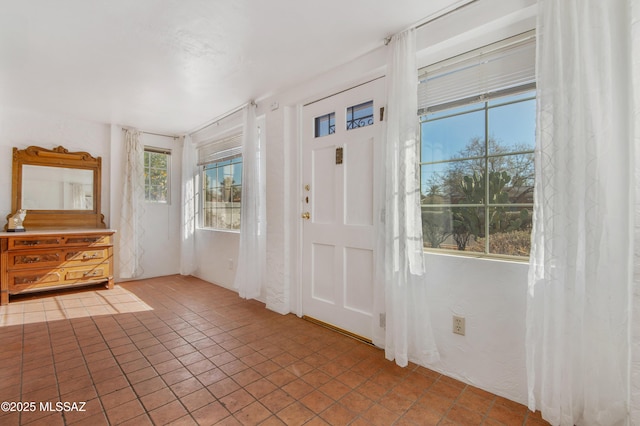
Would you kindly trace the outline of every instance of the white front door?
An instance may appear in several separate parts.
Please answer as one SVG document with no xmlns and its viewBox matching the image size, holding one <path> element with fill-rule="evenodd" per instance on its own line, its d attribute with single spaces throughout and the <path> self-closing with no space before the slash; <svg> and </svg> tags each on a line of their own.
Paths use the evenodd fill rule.
<svg viewBox="0 0 640 426">
<path fill-rule="evenodd" d="M 380 110 L 384 91 L 384 79 L 376 80 L 303 107 L 302 168 L 302 203 L 303 227 L 302 280 L 303 314 L 368 339 L 372 337 L 373 283 L 374 260 L 374 186 L 376 182 L 373 171 L 375 146 L 381 142 Z"/>
</svg>

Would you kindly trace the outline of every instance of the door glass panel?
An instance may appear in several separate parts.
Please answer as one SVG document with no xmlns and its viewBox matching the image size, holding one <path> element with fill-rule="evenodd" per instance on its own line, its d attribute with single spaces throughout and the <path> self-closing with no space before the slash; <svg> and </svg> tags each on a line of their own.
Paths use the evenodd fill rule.
<svg viewBox="0 0 640 426">
<path fill-rule="evenodd" d="M 364 103 L 363 103 L 347 108 L 347 112 L 346 129 L 349 130 L 367 126 L 374 124 L 373 101 L 369 101 Z"/>
<path fill-rule="evenodd" d="M 316 138 L 324 136 L 335 133 L 335 114 L 334 112 L 321 116 L 315 118 L 315 130 L 314 134 Z"/>
</svg>

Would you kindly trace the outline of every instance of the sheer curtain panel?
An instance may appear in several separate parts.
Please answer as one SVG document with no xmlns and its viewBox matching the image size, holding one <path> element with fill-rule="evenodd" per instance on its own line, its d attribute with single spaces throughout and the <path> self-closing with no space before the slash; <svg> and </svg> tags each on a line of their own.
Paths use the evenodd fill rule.
<svg viewBox="0 0 640 426">
<path fill-rule="evenodd" d="M 243 140 L 242 153 L 243 157 L 241 223 L 238 261 L 234 287 L 238 290 L 240 297 L 248 299 L 256 298 L 260 296 L 264 278 L 266 274 L 266 196 L 265 173 L 265 159 L 262 151 L 256 117 L 255 104 L 249 104 L 244 110 Z"/>
<path fill-rule="evenodd" d="M 190 135 L 186 135 L 183 140 L 181 187 L 182 192 L 181 201 L 181 246 L 180 271 L 181 275 L 190 275 L 194 273 L 196 268 L 195 251 L 196 208 L 196 199 L 197 193 L 196 182 L 196 178 L 198 171 L 196 164 L 196 151 Z"/>
<path fill-rule="evenodd" d="M 640 1 L 635 0 L 631 5 L 630 15 L 632 24 L 631 31 L 631 40 L 632 76 L 633 108 L 632 113 L 635 118 L 632 123 L 633 135 L 633 144 L 635 152 L 634 161 L 635 175 L 631 178 L 635 188 L 634 239 L 634 247 L 633 284 L 631 300 L 632 318 L 631 338 L 630 389 L 630 424 L 635 425 L 640 424 L 640 83 L 637 78 L 640 74 Z"/>
<path fill-rule="evenodd" d="M 119 278 L 124 279 L 131 279 L 142 275 L 141 260 L 143 252 L 141 244 L 141 240 L 143 233 L 143 227 L 141 221 L 141 216 L 144 210 L 144 169 L 143 165 L 144 157 L 144 148 L 140 141 L 141 133 L 135 130 L 125 129 L 124 146 L 124 184 L 122 194 L 122 203 L 120 219 L 120 228 L 117 234 L 119 243 Z"/>
<path fill-rule="evenodd" d="M 526 341 L 529 408 L 541 410 L 544 418 L 554 425 L 619 425 L 640 424 L 640 419 L 631 420 L 630 412 L 640 399 L 631 400 L 631 380 L 637 383 L 640 365 L 631 363 L 633 340 L 631 329 L 633 304 L 637 304 L 637 263 L 634 277 L 634 207 L 638 211 L 634 194 L 639 184 L 634 155 L 638 147 L 638 106 L 634 97 L 639 85 L 637 34 L 638 0 L 540 0 L 538 4 L 537 94 L 538 98 L 535 198 L 527 303 L 527 330 Z M 632 25 L 636 36 L 632 38 Z"/>
<path fill-rule="evenodd" d="M 376 168 L 385 176 L 385 184 L 378 189 L 383 211 L 377 226 L 377 260 L 375 297 L 377 306 L 384 300 L 384 310 L 386 317 L 386 326 L 384 340 L 386 359 L 393 360 L 400 366 L 406 366 L 411 361 L 424 365 L 432 363 L 439 359 L 432 331 L 427 302 L 426 282 L 423 253 L 419 174 L 418 168 L 417 71 L 415 56 L 415 29 L 411 29 L 392 37 L 387 68 L 387 85 L 388 113 L 381 160 Z"/>
</svg>

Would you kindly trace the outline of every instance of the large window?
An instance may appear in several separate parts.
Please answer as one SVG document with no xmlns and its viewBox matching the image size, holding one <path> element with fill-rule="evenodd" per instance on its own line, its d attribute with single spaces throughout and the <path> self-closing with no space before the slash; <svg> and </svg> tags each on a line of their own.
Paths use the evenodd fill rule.
<svg viewBox="0 0 640 426">
<path fill-rule="evenodd" d="M 530 238 L 533 201 L 535 127 L 535 91 L 525 92 L 421 116 L 421 179 L 423 234 L 426 248 L 432 248 L 528 257 L 530 249 Z"/>
<path fill-rule="evenodd" d="M 225 158 L 204 166 L 202 175 L 203 187 L 203 228 L 234 230 L 240 230 L 240 216 L 242 193 L 242 158 L 239 154 L 230 158 Z"/>
<path fill-rule="evenodd" d="M 225 137 L 201 144 L 198 148 L 198 162 L 201 172 L 200 180 L 201 184 L 200 209 L 200 226 L 205 229 L 238 231 L 241 226 L 242 178 L 243 171 L 242 150 L 242 133 L 236 133 L 231 136 Z"/>
<path fill-rule="evenodd" d="M 145 186 L 145 201 L 159 203 L 168 203 L 169 199 L 170 165 L 171 151 L 164 149 L 144 147 L 144 164 Z"/>
<path fill-rule="evenodd" d="M 433 66 L 422 73 L 420 103 L 421 154 L 420 159 L 422 224 L 425 248 L 470 253 L 528 257 L 529 253 L 533 203 L 535 130 L 536 117 L 535 64 L 535 42 L 532 34 L 525 34 L 481 49 Z"/>
</svg>

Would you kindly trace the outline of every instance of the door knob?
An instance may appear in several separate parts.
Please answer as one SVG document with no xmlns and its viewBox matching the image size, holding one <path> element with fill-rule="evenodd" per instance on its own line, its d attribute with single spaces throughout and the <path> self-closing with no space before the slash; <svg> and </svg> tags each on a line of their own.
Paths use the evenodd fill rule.
<svg viewBox="0 0 640 426">
<path fill-rule="evenodd" d="M 309 212 L 306 212 L 302 213 L 301 217 L 304 219 L 309 220 L 310 218 L 310 214 Z"/>
</svg>

